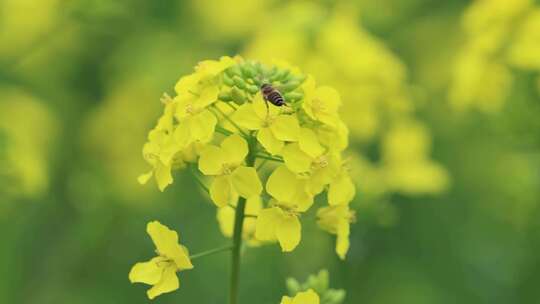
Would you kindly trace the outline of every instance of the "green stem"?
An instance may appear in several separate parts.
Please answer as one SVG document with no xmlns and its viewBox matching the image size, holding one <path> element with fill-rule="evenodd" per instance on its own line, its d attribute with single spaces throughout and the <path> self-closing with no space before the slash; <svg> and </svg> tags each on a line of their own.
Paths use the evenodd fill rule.
<svg viewBox="0 0 540 304">
<path fill-rule="evenodd" d="M 228 245 L 226 246 L 220 247 L 205 251 L 192 255 L 190 257 L 192 260 L 197 258 L 206 256 L 221 252 L 230 250 L 234 247 L 232 245 Z"/>
<path fill-rule="evenodd" d="M 191 172 L 194 177 L 195 180 L 200 187 L 208 194 L 210 194 L 209 188 L 208 188 L 200 178 L 196 171 L 196 170 L 194 166 L 191 166 Z"/>
<path fill-rule="evenodd" d="M 233 238 L 232 258 L 231 263 L 230 294 L 229 304 L 238 304 L 238 296 L 240 273 L 240 265 L 241 253 L 242 237 L 243 223 L 245 215 L 246 198 L 241 197 L 238 202 L 235 212 L 235 216 Z M 250 167 L 254 166 L 255 160 L 254 148 L 253 140 L 249 140 L 249 153 L 246 159 L 246 165 Z"/>
<path fill-rule="evenodd" d="M 245 133 L 242 128 L 235 123 L 232 119 L 217 107 L 214 105 L 209 109 L 213 109 L 218 112 L 221 116 L 235 127 L 246 139 L 249 137 L 248 134 Z M 210 111 L 214 112 L 212 110 Z M 214 114 L 215 116 L 215 113 Z"/>
<path fill-rule="evenodd" d="M 273 161 L 280 162 L 284 162 L 284 160 L 280 158 L 273 157 L 264 155 L 259 155 L 261 154 L 257 155 L 256 156 L 256 157 L 261 159 Z"/>
</svg>

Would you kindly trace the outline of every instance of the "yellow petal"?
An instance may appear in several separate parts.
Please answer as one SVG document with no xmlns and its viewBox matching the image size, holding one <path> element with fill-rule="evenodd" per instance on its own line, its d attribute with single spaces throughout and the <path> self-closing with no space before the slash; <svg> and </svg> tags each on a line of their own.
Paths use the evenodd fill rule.
<svg viewBox="0 0 540 304">
<path fill-rule="evenodd" d="M 238 198 L 238 194 L 233 188 L 230 176 L 217 176 L 212 183 L 209 190 L 210 192 L 210 196 L 212 200 L 218 207 L 222 207 L 235 203 Z"/>
<path fill-rule="evenodd" d="M 179 244 L 179 240 L 177 232 L 170 229 L 157 221 L 152 221 L 147 224 L 147 232 L 152 239 L 160 255 L 165 256 L 173 260 L 177 264 L 178 268 L 184 269 L 188 269 L 193 268 L 189 258 Z"/>
<path fill-rule="evenodd" d="M 280 140 L 285 141 L 297 141 L 299 137 L 300 133 L 300 129 L 298 121 L 296 117 L 292 115 L 281 115 L 276 117 L 272 124 L 271 124 L 270 128 L 275 137 Z"/>
<path fill-rule="evenodd" d="M 248 197 L 246 204 L 245 213 L 247 214 L 254 215 L 258 215 L 259 213 L 262 208 L 262 201 L 260 196 L 253 196 L 249 198 Z"/>
<path fill-rule="evenodd" d="M 160 191 L 164 191 L 165 188 L 173 182 L 173 180 L 171 172 L 171 166 L 169 165 L 165 165 L 158 161 L 156 165 L 156 167 L 154 173 L 157 184 Z"/>
<path fill-rule="evenodd" d="M 191 110 L 193 107 L 194 103 L 196 100 L 196 96 L 189 92 L 184 93 L 186 94 L 181 94 L 175 97 L 174 100 L 177 104 L 176 110 L 175 112 L 175 116 L 181 123 L 185 121 L 185 119 L 189 117 L 191 114 Z"/>
<path fill-rule="evenodd" d="M 285 146 L 282 151 L 282 155 L 286 166 L 290 170 L 295 173 L 302 173 L 307 172 L 310 170 L 313 159 L 308 155 L 301 150 L 298 143 L 293 143 Z"/>
<path fill-rule="evenodd" d="M 191 143 L 191 134 L 189 126 L 189 124 L 185 123 L 180 123 L 176 128 L 173 133 L 173 139 L 176 144 L 182 149 Z"/>
<path fill-rule="evenodd" d="M 176 93 L 180 95 L 187 94 L 189 93 L 189 90 L 193 89 L 198 83 L 200 81 L 200 77 L 201 75 L 197 73 L 196 73 L 181 77 L 177 83 L 176 82 L 175 89 Z"/>
<path fill-rule="evenodd" d="M 337 112 L 341 104 L 341 99 L 339 93 L 333 88 L 326 86 L 321 86 L 316 89 L 315 94 L 321 101 L 324 105 L 324 112 L 331 114 Z"/>
<path fill-rule="evenodd" d="M 279 242 L 283 252 L 289 252 L 295 249 L 295 247 L 299 244 L 301 237 L 301 225 L 296 215 L 288 214 L 283 214 L 277 227 L 276 228 L 276 236 Z"/>
<path fill-rule="evenodd" d="M 279 201 L 284 202 L 291 202 L 291 201 L 298 189 L 299 185 L 296 177 L 294 173 L 287 169 L 286 165 L 281 165 L 271 174 L 267 181 L 266 188 L 268 193 L 272 196 Z"/>
<path fill-rule="evenodd" d="M 198 165 L 199 169 L 203 174 L 208 175 L 221 175 L 223 172 L 223 166 L 225 163 L 225 156 L 222 149 L 212 145 L 208 145 L 201 151 Z"/>
<path fill-rule="evenodd" d="M 212 137 L 215 130 L 215 127 L 217 123 L 217 119 L 208 109 L 194 115 L 190 118 L 189 123 L 190 131 L 194 140 L 199 140 L 203 142 L 208 142 Z"/>
<path fill-rule="evenodd" d="M 235 215 L 235 211 L 234 209 L 227 206 L 225 207 L 218 208 L 216 217 L 218 221 L 220 229 L 223 235 L 229 238 L 233 236 L 233 232 Z"/>
<path fill-rule="evenodd" d="M 292 303 L 292 298 L 291 298 L 287 296 L 283 296 L 281 300 L 280 304 L 292 304 L 293 302 Z"/>
<path fill-rule="evenodd" d="M 337 232 L 336 248 L 336 252 L 341 259 L 344 260 L 349 248 L 349 231 L 350 227 L 348 222 L 342 222 L 339 226 Z"/>
<path fill-rule="evenodd" d="M 328 204 L 333 205 L 348 204 L 354 198 L 355 194 L 355 187 L 349 175 L 345 173 L 340 173 L 334 181 L 330 184 L 328 192 Z"/>
<path fill-rule="evenodd" d="M 280 222 L 283 215 L 283 211 L 277 207 L 270 207 L 272 208 L 263 209 L 257 218 L 255 236 L 258 240 L 265 241 L 271 241 L 276 239 L 276 230 L 277 226 Z"/>
<path fill-rule="evenodd" d="M 196 102 L 196 106 L 199 108 L 204 108 L 215 102 L 217 98 L 219 92 L 219 88 L 216 85 L 212 86 L 206 87 L 200 91 L 200 95 Z"/>
<path fill-rule="evenodd" d="M 269 152 L 270 154 L 275 155 L 280 153 L 284 145 L 284 142 L 276 138 L 272 132 L 269 128 L 261 128 L 257 133 L 257 138 L 258 140 L 265 149 L 265 150 Z"/>
<path fill-rule="evenodd" d="M 164 257 L 153 257 L 150 261 L 137 263 L 133 266 L 129 274 L 129 279 L 131 283 L 143 283 L 151 285 L 158 283 L 161 279 L 163 271 L 163 267 L 159 267 L 159 263 L 164 261 Z"/>
<path fill-rule="evenodd" d="M 258 117 L 264 120 L 268 117 L 273 117 L 279 114 L 280 112 L 280 108 L 270 103 L 267 103 L 262 96 L 263 95 L 259 92 L 254 98 L 252 104 L 253 104 L 253 108 L 255 112 Z"/>
<path fill-rule="evenodd" d="M 241 197 L 248 198 L 260 195 L 262 188 L 262 184 L 255 168 L 251 167 L 239 166 L 232 174 L 232 183 L 235 189 Z"/>
<path fill-rule="evenodd" d="M 316 133 L 310 129 L 306 128 L 301 128 L 301 130 L 299 142 L 299 146 L 301 150 L 313 158 L 320 156 L 324 153 L 324 148 L 320 145 Z"/>
<path fill-rule="evenodd" d="M 250 130 L 258 130 L 262 125 L 262 120 L 257 115 L 253 108 L 252 104 L 246 103 L 238 108 L 234 114 L 233 113 L 232 119 L 237 125 L 243 128 Z"/>
<path fill-rule="evenodd" d="M 221 144 L 223 154 L 228 163 L 235 164 L 241 164 L 248 153 L 248 144 L 239 134 L 234 134 L 226 138 L 225 138 Z"/>
<path fill-rule="evenodd" d="M 292 302 L 292 304 L 318 304 L 320 303 L 320 299 L 317 293 L 316 293 L 311 289 L 308 290 L 304 292 L 299 292 L 294 298 Z"/>
<path fill-rule="evenodd" d="M 149 179 L 153 176 L 153 171 L 150 171 L 150 172 L 140 175 L 137 179 L 139 183 L 139 184 L 143 185 L 147 183 Z"/>
<path fill-rule="evenodd" d="M 164 269 L 162 277 L 160 281 L 147 291 L 147 295 L 149 299 L 153 299 L 161 294 L 170 292 L 175 290 L 179 288 L 179 282 L 178 278 L 176 274 L 176 269 L 172 265 Z"/>
</svg>

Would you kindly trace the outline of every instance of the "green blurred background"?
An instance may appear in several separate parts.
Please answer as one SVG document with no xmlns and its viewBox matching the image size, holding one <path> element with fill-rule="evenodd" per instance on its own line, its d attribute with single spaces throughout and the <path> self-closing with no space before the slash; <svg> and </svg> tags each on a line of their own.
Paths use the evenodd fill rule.
<svg viewBox="0 0 540 304">
<path fill-rule="evenodd" d="M 346 262 L 339 261 L 333 250 L 334 238 L 318 230 L 314 221 L 306 218 L 302 243 L 292 254 L 283 255 L 275 245 L 246 250 L 242 267 L 241 303 L 278 303 L 285 290 L 285 277 L 303 279 L 322 268 L 330 269 L 331 287 L 347 289 L 347 303 L 540 303 L 540 146 L 540 1 L 518 0 L 451 1 L 429 0 L 330 1 L 170 0 L 0 0 L 0 303 L 147 303 L 144 285 L 131 285 L 126 277 L 133 263 L 151 258 L 154 247 L 145 232 L 146 222 L 156 219 L 180 232 L 184 242 L 193 253 L 226 244 L 215 219 L 215 209 L 186 172 L 177 172 L 174 184 L 161 194 L 153 183 L 140 187 L 135 178 L 148 170 L 141 155 L 142 144 L 161 111 L 159 96 L 171 91 L 180 76 L 189 73 L 197 61 L 239 54 L 254 60 L 284 59 L 315 75 L 319 82 L 337 87 L 344 98 L 343 114 L 351 129 L 349 158 L 358 193 L 353 205 L 359 220 L 352 226 L 351 247 Z M 159 297 L 155 303 L 225 303 L 228 286 L 229 256 L 225 253 L 198 260 L 194 270 L 181 273 L 182 287 L 176 292 Z"/>
</svg>

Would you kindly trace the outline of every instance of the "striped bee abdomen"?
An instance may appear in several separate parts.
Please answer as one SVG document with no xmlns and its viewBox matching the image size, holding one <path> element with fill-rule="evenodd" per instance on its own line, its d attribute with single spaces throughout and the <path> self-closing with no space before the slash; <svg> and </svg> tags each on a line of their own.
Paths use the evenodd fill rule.
<svg viewBox="0 0 540 304">
<path fill-rule="evenodd" d="M 270 84 L 266 83 L 265 83 L 261 85 L 261 91 L 263 96 L 265 100 L 271 103 L 276 106 L 282 106 L 286 103 L 283 97 L 279 91 L 271 86 Z"/>
</svg>

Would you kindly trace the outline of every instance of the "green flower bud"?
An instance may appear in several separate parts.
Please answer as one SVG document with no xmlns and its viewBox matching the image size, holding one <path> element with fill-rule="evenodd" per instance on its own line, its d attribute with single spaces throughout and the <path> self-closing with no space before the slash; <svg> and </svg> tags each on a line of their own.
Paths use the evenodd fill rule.
<svg viewBox="0 0 540 304">
<path fill-rule="evenodd" d="M 234 76 L 233 79 L 235 86 L 241 89 L 246 89 L 247 86 L 245 80 L 238 76 Z"/>
<path fill-rule="evenodd" d="M 296 89 L 300 84 L 299 82 L 295 81 L 290 81 L 290 82 L 280 85 L 278 88 L 281 92 L 286 93 L 290 92 Z"/>
<path fill-rule="evenodd" d="M 286 280 L 286 284 L 289 294 L 293 295 L 297 293 L 302 290 L 300 285 L 298 281 L 296 279 L 292 278 L 287 278 Z"/>
<path fill-rule="evenodd" d="M 292 92 L 284 94 L 284 97 L 286 101 L 293 102 L 301 100 L 304 96 L 303 93 L 299 92 Z"/>
<path fill-rule="evenodd" d="M 226 83 L 226 85 L 231 87 L 234 86 L 234 82 L 232 78 L 231 77 L 226 74 L 228 73 L 223 73 L 223 81 L 225 85 Z"/>
<path fill-rule="evenodd" d="M 291 70 L 279 70 L 278 72 L 273 75 L 270 79 L 272 81 L 277 81 L 282 80 L 289 75 L 290 71 Z"/>
<path fill-rule="evenodd" d="M 240 68 L 239 69 L 238 65 L 235 65 L 230 67 L 226 70 L 226 74 L 231 77 L 233 78 L 235 76 L 241 76 L 242 74 Z"/>
<path fill-rule="evenodd" d="M 245 77 L 250 78 L 254 77 L 257 73 L 254 68 L 250 65 L 248 64 L 244 64 L 246 65 L 242 65 L 241 68 L 242 73 Z"/>
<path fill-rule="evenodd" d="M 321 300 L 321 303 L 328 304 L 340 304 L 344 302 L 346 295 L 346 291 L 341 289 L 340 290 L 330 289 L 323 296 Z"/>
<path fill-rule="evenodd" d="M 218 99 L 223 101 L 226 102 L 232 101 L 232 97 L 230 92 L 220 92 L 218 96 Z"/>
<path fill-rule="evenodd" d="M 255 94 L 259 91 L 259 86 L 255 85 L 249 85 L 247 88 L 248 92 L 254 95 Z"/>
<path fill-rule="evenodd" d="M 240 105 L 246 102 L 247 100 L 244 91 L 241 90 L 235 87 L 231 90 L 231 95 L 232 99 L 236 104 Z"/>
</svg>

